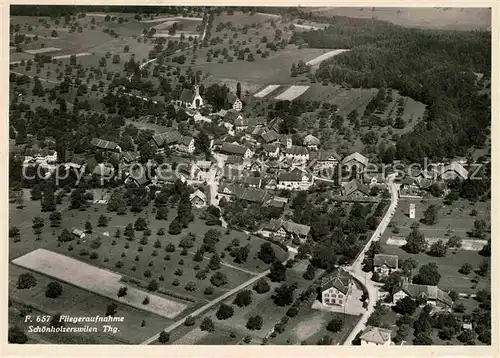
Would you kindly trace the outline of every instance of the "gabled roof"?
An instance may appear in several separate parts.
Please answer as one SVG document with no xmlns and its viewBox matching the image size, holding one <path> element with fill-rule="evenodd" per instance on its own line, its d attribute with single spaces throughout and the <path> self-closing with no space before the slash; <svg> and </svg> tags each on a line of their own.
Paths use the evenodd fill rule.
<svg viewBox="0 0 500 358">
<path fill-rule="evenodd" d="M 230 154 L 242 156 L 246 153 L 248 148 L 242 145 L 224 142 L 219 151 Z"/>
<path fill-rule="evenodd" d="M 262 139 L 267 143 L 270 143 L 275 141 L 278 140 L 279 137 L 277 133 L 273 130 L 270 130 L 262 134 L 261 135 Z"/>
<path fill-rule="evenodd" d="M 114 142 L 109 141 L 97 138 L 93 138 L 91 142 L 92 145 L 98 148 L 108 150 L 114 150 L 116 149 L 118 145 Z"/>
<path fill-rule="evenodd" d="M 304 145 L 320 145 L 321 141 L 316 137 L 310 134 L 308 134 L 304 139 L 303 141 Z"/>
<path fill-rule="evenodd" d="M 389 341 L 391 341 L 391 330 L 383 328 L 368 326 L 364 333 L 360 336 L 360 339 L 368 342 L 375 343 L 381 345 Z"/>
<path fill-rule="evenodd" d="M 126 152 L 122 152 L 123 159 L 128 162 L 132 162 L 140 158 L 140 153 L 138 152 L 124 151 Z"/>
<path fill-rule="evenodd" d="M 385 181 L 385 177 L 383 173 L 366 173 L 363 175 L 363 179 L 365 183 L 370 183 L 373 178 L 375 178 L 378 183 L 382 183 Z"/>
<path fill-rule="evenodd" d="M 273 232 L 277 232 L 282 227 L 286 232 L 302 236 L 307 236 L 309 233 L 311 228 L 306 225 L 298 224 L 292 221 L 288 221 L 275 219 L 271 219 L 271 221 L 263 228 Z"/>
<path fill-rule="evenodd" d="M 314 152 L 310 153 L 310 155 L 311 159 L 315 159 L 318 161 L 339 161 L 341 160 L 341 156 L 334 150 L 321 150 Z"/>
<path fill-rule="evenodd" d="M 306 147 L 302 146 L 292 145 L 291 148 L 284 148 L 283 150 L 286 154 L 297 155 L 307 155 L 308 153 L 308 151 Z"/>
<path fill-rule="evenodd" d="M 134 180 L 137 184 L 142 186 L 143 185 L 147 184 L 150 180 L 147 175 L 147 170 L 141 169 L 143 168 L 135 167 L 137 168 L 132 169 L 129 177 Z"/>
<path fill-rule="evenodd" d="M 242 185 L 232 184 L 223 184 L 219 186 L 219 193 L 234 195 L 238 199 L 258 203 L 262 203 L 266 201 L 269 197 L 269 193 L 265 190 L 260 189 L 256 188 L 246 188 Z"/>
<path fill-rule="evenodd" d="M 398 267 L 398 256 L 396 255 L 379 254 L 375 254 L 373 260 L 373 265 L 377 267 L 381 266 L 386 265 L 391 268 L 397 269 Z"/>
<path fill-rule="evenodd" d="M 415 298 L 422 296 L 426 297 L 426 298 L 440 301 L 451 307 L 453 305 L 453 301 L 449 295 L 436 286 L 424 285 L 420 285 L 407 282 L 404 282 L 400 289 L 410 296 L 410 297 Z"/>
<path fill-rule="evenodd" d="M 350 276 L 344 271 L 339 269 L 337 272 L 323 278 L 321 284 L 321 291 L 324 291 L 332 287 L 336 288 L 338 290 L 344 294 L 348 294 L 347 293 L 349 289 L 349 285 L 352 280 Z"/>
<path fill-rule="evenodd" d="M 72 229 L 71 233 L 75 235 L 80 236 L 84 234 L 84 231 L 76 228 L 72 228 Z"/>
<path fill-rule="evenodd" d="M 185 102 L 192 102 L 194 99 L 194 95 L 193 91 L 192 91 L 188 89 L 183 89 L 183 90 L 180 96 L 180 101 Z"/>
<path fill-rule="evenodd" d="M 262 149 L 266 152 L 274 153 L 279 146 L 276 144 L 263 144 L 262 147 Z"/>
<path fill-rule="evenodd" d="M 356 191 L 361 191 L 364 195 L 368 195 L 370 191 L 368 188 L 357 179 L 354 179 L 349 182 L 343 184 L 343 187 L 344 195 L 348 196 L 355 192 Z"/>
<path fill-rule="evenodd" d="M 153 141 L 155 142 L 157 146 L 168 145 L 174 144 L 178 142 L 182 136 L 180 132 L 179 132 L 175 130 L 174 131 L 170 131 L 159 134 L 152 137 Z"/>
<path fill-rule="evenodd" d="M 201 190 L 197 189 L 194 193 L 190 194 L 190 200 L 192 200 L 197 197 L 203 200 L 204 201 L 206 201 L 206 195 Z"/>
<path fill-rule="evenodd" d="M 354 152 L 343 159 L 342 163 L 347 163 L 353 160 L 358 162 L 364 165 L 365 167 L 368 163 L 369 161 L 370 160 L 358 152 Z"/>
</svg>

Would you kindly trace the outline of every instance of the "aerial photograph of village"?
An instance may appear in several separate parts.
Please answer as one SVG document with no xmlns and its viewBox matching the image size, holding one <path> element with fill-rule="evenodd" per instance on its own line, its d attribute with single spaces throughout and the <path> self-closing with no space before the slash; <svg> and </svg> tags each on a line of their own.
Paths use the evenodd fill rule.
<svg viewBox="0 0 500 358">
<path fill-rule="evenodd" d="M 69 5 L 10 5 L 9 10 L 8 157 L 9 196 L 8 213 L 8 336 L 9 344 L 168 345 L 200 345 L 491 346 L 491 91 L 492 41 L 490 8 L 170 6 L 133 6 Z"/>
</svg>

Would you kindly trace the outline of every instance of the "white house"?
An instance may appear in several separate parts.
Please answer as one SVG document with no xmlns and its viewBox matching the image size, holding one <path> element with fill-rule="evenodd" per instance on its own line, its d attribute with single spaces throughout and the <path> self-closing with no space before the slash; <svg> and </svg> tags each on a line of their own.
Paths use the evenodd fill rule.
<svg viewBox="0 0 500 358">
<path fill-rule="evenodd" d="M 283 149 L 282 154 L 283 152 L 285 158 L 297 162 L 307 162 L 309 159 L 309 153 L 307 148 L 303 146 L 292 145 L 292 140 L 288 137 L 286 140 L 286 147 Z"/>
<path fill-rule="evenodd" d="M 311 187 L 313 183 L 313 179 L 311 175 L 306 172 L 296 168 L 289 172 L 281 172 L 278 176 L 277 188 L 285 190 L 307 190 Z"/>
<path fill-rule="evenodd" d="M 85 235 L 84 231 L 83 231 L 79 229 L 73 228 L 71 232 L 73 235 L 81 239 L 85 237 Z"/>
<path fill-rule="evenodd" d="M 35 162 L 38 164 L 52 164 L 56 163 L 58 158 L 57 151 L 48 149 L 49 148 L 44 148 L 39 150 L 33 149 L 27 149 L 25 153 L 24 163 Z"/>
<path fill-rule="evenodd" d="M 362 346 L 369 345 L 392 345 L 391 336 L 391 331 L 392 330 L 378 327 L 368 326 L 364 332 L 360 337 L 361 344 Z"/>
<path fill-rule="evenodd" d="M 368 164 L 369 163 L 369 159 L 357 152 L 355 152 L 345 157 L 342 161 L 342 165 L 346 167 L 349 171 L 353 168 L 352 167 L 356 166 L 358 170 L 359 171 L 363 170 Z"/>
<path fill-rule="evenodd" d="M 232 93 L 228 93 L 227 97 L 226 98 L 227 102 L 231 107 L 234 110 L 238 112 L 242 111 L 243 105 L 241 101 L 237 96 Z"/>
<path fill-rule="evenodd" d="M 264 154 L 269 157 L 274 158 L 278 158 L 280 149 L 279 145 L 275 144 L 263 144 L 262 147 Z"/>
<path fill-rule="evenodd" d="M 335 273 L 330 275 L 322 279 L 321 287 L 322 297 L 322 304 L 327 307 L 330 306 L 337 306 L 344 307 L 349 299 L 354 284 L 352 279 L 347 273 L 340 269 Z"/>
</svg>

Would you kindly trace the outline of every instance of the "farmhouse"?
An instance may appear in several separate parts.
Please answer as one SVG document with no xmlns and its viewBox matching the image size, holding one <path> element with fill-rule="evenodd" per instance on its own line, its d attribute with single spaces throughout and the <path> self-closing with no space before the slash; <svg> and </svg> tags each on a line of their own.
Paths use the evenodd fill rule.
<svg viewBox="0 0 500 358">
<path fill-rule="evenodd" d="M 363 170 L 367 166 L 369 162 L 368 158 L 357 152 L 356 152 L 349 155 L 342 160 L 342 165 L 348 169 L 348 170 L 352 170 L 353 166 L 357 168 L 358 172 Z"/>
<path fill-rule="evenodd" d="M 134 162 L 138 160 L 140 156 L 140 153 L 137 151 L 133 152 L 129 151 L 124 151 L 126 152 L 122 152 L 122 157 L 125 163 L 130 163 Z"/>
<path fill-rule="evenodd" d="M 205 193 L 198 189 L 194 193 L 190 194 L 190 200 L 192 204 L 193 205 L 198 208 L 201 208 L 205 206 L 206 205 L 206 201 L 207 199 Z"/>
<path fill-rule="evenodd" d="M 225 142 L 221 147 L 219 150 L 221 153 L 229 155 L 234 155 L 239 156 L 245 158 L 249 158 L 253 156 L 253 151 L 249 148 L 245 146 L 237 144 L 229 143 Z"/>
<path fill-rule="evenodd" d="M 309 160 L 309 153 L 306 147 L 303 146 L 291 145 L 283 149 L 283 153 L 285 158 L 293 161 L 300 162 L 305 162 Z"/>
<path fill-rule="evenodd" d="M 166 146 L 175 150 L 191 154 L 193 153 L 195 149 L 194 138 L 187 136 L 183 136 L 180 132 L 176 131 L 169 131 L 164 133 L 153 136 L 153 141 L 158 147 L 162 147 Z"/>
<path fill-rule="evenodd" d="M 321 173 L 322 175 L 326 174 L 327 177 L 332 177 L 333 173 L 333 169 L 337 166 L 341 159 L 340 155 L 333 150 L 320 150 L 318 151 L 312 151 L 310 154 L 310 162 L 308 163 L 308 167 L 313 173 L 317 174 Z"/>
<path fill-rule="evenodd" d="M 278 177 L 277 188 L 285 190 L 308 190 L 313 183 L 313 179 L 311 175 L 306 172 L 296 168 L 289 172 L 281 172 Z"/>
<path fill-rule="evenodd" d="M 72 228 L 71 234 L 75 236 L 80 239 L 84 238 L 85 236 L 85 235 L 84 231 L 81 230 L 76 228 Z"/>
<path fill-rule="evenodd" d="M 98 149 L 109 151 L 114 151 L 121 152 L 121 148 L 119 147 L 117 143 L 97 138 L 93 138 L 91 141 L 91 145 Z"/>
<path fill-rule="evenodd" d="M 133 183 L 138 186 L 144 186 L 150 183 L 151 180 L 148 177 L 147 172 L 144 168 L 136 166 L 134 166 L 127 177 L 125 181 L 125 183 Z"/>
<path fill-rule="evenodd" d="M 239 112 L 242 110 L 243 106 L 242 102 L 241 101 L 237 96 L 232 93 L 228 93 L 226 97 L 226 103 L 235 111 Z"/>
<path fill-rule="evenodd" d="M 344 307 L 346 304 L 352 291 L 353 286 L 354 284 L 352 278 L 345 272 L 339 269 L 337 272 L 323 278 L 321 284 L 322 300 L 322 304 L 327 307 L 330 306 L 337 306 Z"/>
<path fill-rule="evenodd" d="M 393 303 L 395 303 L 401 299 L 408 296 L 415 299 L 417 298 L 421 298 L 425 299 L 427 303 L 444 309 L 449 309 L 453 306 L 453 302 L 449 295 L 436 286 L 421 285 L 409 283 L 407 279 L 406 279 L 399 288 L 397 288 L 393 294 Z"/>
<path fill-rule="evenodd" d="M 398 256 L 394 255 L 379 254 L 375 254 L 373 260 L 373 270 L 379 274 L 381 278 L 386 277 L 393 272 L 398 270 Z"/>
<path fill-rule="evenodd" d="M 357 179 L 354 179 L 346 183 L 342 184 L 342 195 L 348 197 L 361 197 L 368 196 L 369 194 L 369 189 Z"/>
<path fill-rule="evenodd" d="M 391 336 L 391 330 L 383 328 L 368 326 L 364 332 L 360 337 L 361 345 L 392 345 Z"/>
<path fill-rule="evenodd" d="M 247 118 L 242 117 L 244 116 L 238 115 L 234 120 L 234 124 L 236 131 L 240 131 L 247 130 L 249 126 L 256 127 L 261 127 L 267 124 L 265 118 L 253 118 L 255 117 Z"/>
<path fill-rule="evenodd" d="M 321 142 L 318 138 L 314 136 L 309 134 L 304 138 L 303 143 L 309 150 L 318 150 L 321 143 Z"/>
<path fill-rule="evenodd" d="M 275 237 L 286 240 L 292 238 L 297 238 L 301 240 L 301 241 L 305 241 L 310 231 L 310 226 L 298 224 L 292 221 L 279 220 L 275 219 L 271 219 L 271 221 L 260 230 L 259 233 L 266 237 Z"/>
</svg>

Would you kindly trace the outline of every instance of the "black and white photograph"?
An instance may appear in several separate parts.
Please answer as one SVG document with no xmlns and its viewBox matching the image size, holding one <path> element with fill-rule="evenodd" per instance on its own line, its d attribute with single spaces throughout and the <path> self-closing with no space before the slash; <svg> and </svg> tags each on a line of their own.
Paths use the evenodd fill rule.
<svg viewBox="0 0 500 358">
<path fill-rule="evenodd" d="M 5 254 L 8 333 L 4 339 L 9 347 L 17 345 L 298 346 L 491 346 L 499 343 L 491 303 L 498 289 L 492 250 L 492 140 L 493 99 L 498 92 L 492 57 L 494 45 L 492 7 L 394 7 L 346 5 L 317 6 L 191 5 L 104 3 L 91 5 L 62 4 L 7 4 L 9 53 L 5 50 L 9 71 L 5 97 L 5 149 L 6 223 L 8 250 Z"/>
</svg>

